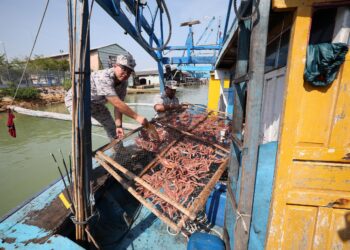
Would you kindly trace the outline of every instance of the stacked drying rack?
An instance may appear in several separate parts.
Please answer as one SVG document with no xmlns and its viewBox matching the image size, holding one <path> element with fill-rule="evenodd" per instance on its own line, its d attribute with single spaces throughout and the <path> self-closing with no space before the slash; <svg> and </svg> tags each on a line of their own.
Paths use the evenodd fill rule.
<svg viewBox="0 0 350 250">
<path fill-rule="evenodd" d="M 229 157 L 229 144 L 227 138 L 230 138 L 231 123 L 224 112 L 210 111 L 200 106 L 192 105 L 178 113 L 171 113 L 162 118 L 155 119 L 151 122 L 156 128 L 160 136 L 160 141 L 150 141 L 145 130 L 141 127 L 128 133 L 124 138 L 115 140 L 95 151 L 95 159 L 127 190 L 142 204 L 177 233 L 185 226 L 186 221 L 190 220 L 195 222 L 198 214 L 204 206 L 206 201 L 214 187 L 226 170 Z M 104 152 L 112 148 L 115 150 L 114 156 L 110 157 Z M 181 184 L 184 189 L 189 190 L 186 194 L 180 195 L 179 189 Z M 198 172 L 198 176 L 193 174 Z"/>
</svg>

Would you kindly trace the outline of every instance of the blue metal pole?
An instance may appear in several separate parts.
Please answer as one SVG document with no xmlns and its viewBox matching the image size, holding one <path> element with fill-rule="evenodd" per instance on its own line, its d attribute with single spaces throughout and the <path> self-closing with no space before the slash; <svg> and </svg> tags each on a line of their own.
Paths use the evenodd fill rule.
<svg viewBox="0 0 350 250">
<path fill-rule="evenodd" d="M 187 57 L 189 61 L 191 57 L 191 49 L 193 46 L 193 37 L 192 26 L 189 26 L 189 33 L 188 38 L 186 42 L 186 48 L 187 46 L 186 52 L 187 50 Z"/>
<path fill-rule="evenodd" d="M 152 50 L 146 46 L 145 45 L 141 40 L 141 39 L 138 35 L 136 30 L 134 26 L 125 14 L 119 11 L 119 15 L 117 14 L 115 9 L 111 0 L 96 0 L 97 3 L 116 21 L 129 35 L 144 48 L 146 52 L 152 56 L 155 60 L 159 59 L 157 54 Z M 151 35 L 152 34 L 151 29 L 146 20 L 142 17 L 141 22 L 143 27 L 147 33 L 147 34 Z M 128 7 L 133 11 L 135 7 L 134 3 L 130 0 L 124 0 L 124 1 Z M 159 46 L 159 42 L 155 36 L 154 40 L 158 47 Z M 117 4 L 116 7 L 118 7 Z"/>
<path fill-rule="evenodd" d="M 151 33 L 149 40 L 149 43 L 152 48 L 153 45 L 153 40 L 155 40 L 156 39 L 154 33 L 154 27 L 156 18 L 159 8 L 157 8 L 155 12 L 154 16 L 152 20 Z"/>
<path fill-rule="evenodd" d="M 222 38 L 222 40 L 221 44 L 225 41 L 227 34 L 225 33 L 227 33 L 229 18 L 230 20 L 230 14 L 232 6 L 232 0 L 230 0 L 229 3 L 227 11 L 226 19 L 225 24 L 224 30 Z"/>
<path fill-rule="evenodd" d="M 186 46 L 167 46 L 166 45 L 165 50 L 187 50 L 189 47 L 194 50 L 220 50 L 221 48 L 221 46 L 219 45 L 205 45 L 195 46 L 191 45 L 187 46 L 187 42 L 186 41 Z"/>
<path fill-rule="evenodd" d="M 209 29 L 215 19 L 215 17 L 214 15 L 210 21 L 202 34 L 198 40 L 196 44 L 197 46 L 201 40 Z"/>
<path fill-rule="evenodd" d="M 164 11 L 160 10 L 160 25 L 161 35 L 160 42 L 160 46 L 163 46 L 164 41 L 164 37 L 163 24 L 163 12 Z M 161 6 L 158 7 L 161 8 Z"/>
<path fill-rule="evenodd" d="M 164 71 L 163 67 L 164 67 L 162 55 L 162 52 L 160 51 L 158 51 L 156 52 L 158 56 L 161 59 L 157 60 L 158 71 L 159 73 L 160 92 L 161 93 L 165 92 L 164 91 L 165 86 L 164 77 Z"/>
<path fill-rule="evenodd" d="M 118 16 L 120 15 L 120 10 L 117 8 L 120 8 L 120 0 L 117 0 L 117 4 L 116 5 L 115 0 L 111 0 L 112 3 L 115 11 Z"/>
</svg>

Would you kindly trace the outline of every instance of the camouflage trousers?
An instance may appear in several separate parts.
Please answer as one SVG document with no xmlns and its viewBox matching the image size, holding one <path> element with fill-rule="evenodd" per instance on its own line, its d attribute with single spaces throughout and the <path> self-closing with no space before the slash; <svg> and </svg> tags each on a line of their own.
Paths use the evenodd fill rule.
<svg viewBox="0 0 350 250">
<path fill-rule="evenodd" d="M 106 132 L 108 137 L 111 141 L 116 138 L 116 128 L 114 119 L 113 119 L 111 114 L 107 107 L 103 104 L 101 104 L 91 103 L 91 116 L 99 122 L 103 127 Z M 69 112 L 72 113 L 72 106 L 67 103 L 66 102 L 66 106 Z"/>
</svg>

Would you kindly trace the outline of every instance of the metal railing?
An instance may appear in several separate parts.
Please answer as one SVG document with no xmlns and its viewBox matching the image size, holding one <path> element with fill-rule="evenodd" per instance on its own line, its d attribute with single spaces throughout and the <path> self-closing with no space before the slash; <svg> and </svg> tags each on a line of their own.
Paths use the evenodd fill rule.
<svg viewBox="0 0 350 250">
<path fill-rule="evenodd" d="M 31 70 L 27 70 L 20 84 L 22 86 L 52 86 L 63 85 L 65 80 L 70 80 L 70 72 L 66 71 L 52 70 L 37 70 L 39 71 Z M 18 85 L 21 77 L 22 69 L 17 69 L 1 70 L 0 68 L 0 88 L 8 87 L 12 84 Z"/>
</svg>

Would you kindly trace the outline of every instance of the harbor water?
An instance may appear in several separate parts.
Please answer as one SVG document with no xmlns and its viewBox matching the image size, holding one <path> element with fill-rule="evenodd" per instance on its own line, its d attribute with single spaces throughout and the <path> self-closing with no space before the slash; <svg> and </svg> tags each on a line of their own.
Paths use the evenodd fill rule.
<svg viewBox="0 0 350 250">
<path fill-rule="evenodd" d="M 16 207 L 32 197 L 58 178 L 59 174 L 56 166 L 49 153 L 53 153 L 61 166 L 63 166 L 61 154 L 59 153 L 60 148 L 67 163 L 68 161 L 68 156 L 71 149 L 71 122 L 27 116 L 15 113 L 15 122 L 17 133 L 17 138 L 10 137 L 7 133 L 6 121 L 7 117 L 7 113 L 0 113 L 0 156 L 0 218 Z M 180 101 L 199 104 L 207 104 L 207 93 L 208 89 L 207 85 L 198 85 L 178 89 L 177 95 Z M 92 139 L 93 149 L 105 144 L 108 142 L 103 128 L 92 126 Z M 152 103 L 156 94 L 132 94 L 126 96 L 126 102 L 131 103 Z M 135 106 L 134 110 L 150 119 L 154 116 L 153 107 Z M 63 103 L 39 108 L 42 110 L 56 112 L 67 113 Z M 126 117 L 123 122 L 134 122 Z"/>
</svg>

